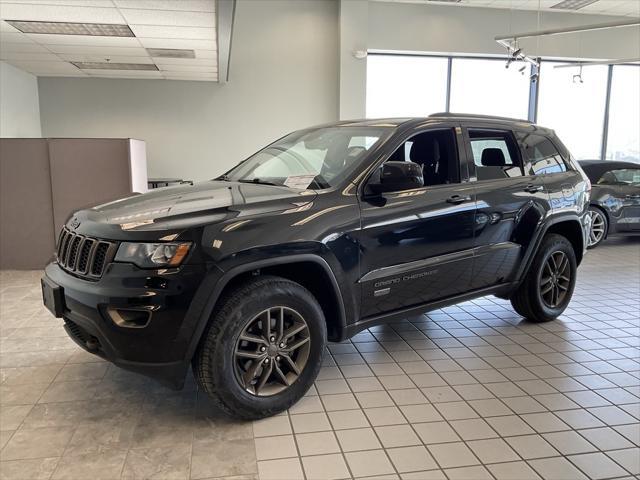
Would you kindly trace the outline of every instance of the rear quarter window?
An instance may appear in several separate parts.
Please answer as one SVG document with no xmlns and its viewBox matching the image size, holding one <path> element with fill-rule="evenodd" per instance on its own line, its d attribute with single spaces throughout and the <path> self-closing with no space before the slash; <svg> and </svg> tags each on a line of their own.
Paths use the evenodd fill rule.
<svg viewBox="0 0 640 480">
<path fill-rule="evenodd" d="M 525 133 L 518 133 L 519 140 L 525 157 L 529 165 L 529 174 L 534 175 L 561 173 L 568 170 L 567 164 L 564 159 L 555 146 L 549 139 L 541 135 Z"/>
</svg>

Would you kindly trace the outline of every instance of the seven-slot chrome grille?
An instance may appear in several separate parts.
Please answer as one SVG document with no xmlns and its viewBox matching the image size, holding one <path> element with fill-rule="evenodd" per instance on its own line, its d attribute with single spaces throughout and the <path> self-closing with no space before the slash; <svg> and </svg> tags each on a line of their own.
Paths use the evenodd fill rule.
<svg viewBox="0 0 640 480">
<path fill-rule="evenodd" d="M 73 232 L 64 227 L 61 232 L 58 243 L 57 256 L 59 265 L 68 272 L 91 279 L 97 279 L 101 277 L 104 269 L 114 256 L 117 244 L 115 243 L 81 235 Z"/>
</svg>

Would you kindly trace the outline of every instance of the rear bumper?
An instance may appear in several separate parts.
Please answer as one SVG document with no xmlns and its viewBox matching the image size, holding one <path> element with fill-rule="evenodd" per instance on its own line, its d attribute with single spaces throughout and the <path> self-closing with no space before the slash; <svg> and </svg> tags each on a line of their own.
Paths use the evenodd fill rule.
<svg viewBox="0 0 640 480">
<path fill-rule="evenodd" d="M 190 338 L 185 338 L 183 324 L 196 291 L 205 275 L 204 267 L 188 265 L 176 270 L 155 271 L 143 270 L 129 264 L 110 264 L 99 281 L 90 281 L 78 278 L 66 272 L 55 263 L 50 263 L 45 270 L 45 280 L 62 288 L 62 307 L 59 314 L 65 321 L 65 329 L 71 338 L 86 351 L 100 356 L 123 368 L 152 377 L 173 388 L 181 388 L 190 360 L 187 354 Z M 142 312 L 146 320 L 137 324 L 124 325 L 113 311 L 123 312 Z"/>
</svg>

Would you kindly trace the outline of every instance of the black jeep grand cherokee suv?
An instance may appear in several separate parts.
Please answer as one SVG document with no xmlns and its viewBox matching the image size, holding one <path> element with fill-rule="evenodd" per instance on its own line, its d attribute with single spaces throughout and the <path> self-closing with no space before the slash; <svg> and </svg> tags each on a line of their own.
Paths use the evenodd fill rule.
<svg viewBox="0 0 640 480">
<path fill-rule="evenodd" d="M 532 321 L 551 321 L 566 309 L 575 286 L 577 266 L 585 252 L 590 184 L 553 131 L 522 121 L 478 116 L 439 114 L 424 119 L 392 119 L 342 122 L 295 132 L 266 147 L 217 179 L 192 186 L 167 188 L 74 213 L 60 234 L 56 259 L 48 265 L 42 282 L 44 301 L 56 316 L 64 318 L 66 331 L 81 347 L 126 368 L 154 377 L 180 389 L 190 363 L 199 384 L 229 414 L 247 419 L 268 416 L 292 406 L 312 384 L 320 368 L 327 340 L 339 342 L 372 325 L 490 294 L 510 299 L 517 312 Z"/>
</svg>

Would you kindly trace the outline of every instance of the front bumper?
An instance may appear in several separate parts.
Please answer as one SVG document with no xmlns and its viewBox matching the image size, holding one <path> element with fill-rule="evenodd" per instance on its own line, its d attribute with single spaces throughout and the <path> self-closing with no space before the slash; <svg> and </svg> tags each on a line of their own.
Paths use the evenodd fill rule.
<svg viewBox="0 0 640 480">
<path fill-rule="evenodd" d="M 46 267 L 43 282 L 60 287 L 61 304 L 58 313 L 65 321 L 65 328 L 70 337 L 84 349 L 106 359 L 123 368 L 150 376 L 173 388 L 181 388 L 189 364 L 188 351 L 191 338 L 184 334 L 184 322 L 196 292 L 205 276 L 205 267 L 195 265 L 187 265 L 171 270 L 142 270 L 130 264 L 111 263 L 98 281 L 90 281 L 76 277 L 66 272 L 55 261 Z M 112 312 L 143 312 L 146 316 L 146 323 L 123 325 Z"/>
</svg>

